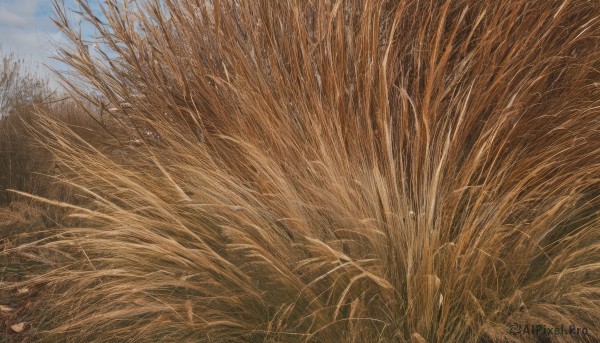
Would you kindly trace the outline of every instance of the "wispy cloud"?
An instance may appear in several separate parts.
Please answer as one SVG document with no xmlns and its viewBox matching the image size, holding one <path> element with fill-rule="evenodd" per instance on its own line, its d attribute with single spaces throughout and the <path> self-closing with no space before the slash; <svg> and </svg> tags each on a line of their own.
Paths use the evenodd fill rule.
<svg viewBox="0 0 600 343">
<path fill-rule="evenodd" d="M 56 56 L 56 45 L 61 43 L 65 38 L 54 24 L 50 18 L 52 14 L 52 0 L 0 0 L 0 44 L 5 52 L 11 51 L 23 58 L 39 65 L 47 65 L 54 68 L 61 68 L 61 64 L 51 58 Z M 49 72 L 42 68 L 46 75 L 50 76 Z M 67 5 L 73 2 L 70 0 L 66 0 Z"/>
<path fill-rule="evenodd" d="M 0 25 L 15 26 L 21 26 L 26 25 L 30 23 L 30 21 L 26 18 L 16 13 L 15 13 L 3 6 L 0 6 Z"/>
</svg>

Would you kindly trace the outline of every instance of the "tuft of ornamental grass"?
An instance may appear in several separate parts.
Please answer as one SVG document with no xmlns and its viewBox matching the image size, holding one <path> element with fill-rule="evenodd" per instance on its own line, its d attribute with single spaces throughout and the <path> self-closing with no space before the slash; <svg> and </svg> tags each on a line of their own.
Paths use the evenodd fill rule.
<svg viewBox="0 0 600 343">
<path fill-rule="evenodd" d="M 52 117 L 40 116 L 42 141 L 75 176 L 62 180 L 88 198 L 79 204 L 32 196 L 37 200 L 68 209 L 76 223 L 59 227 L 40 240 L 9 250 L 40 262 L 40 272 L 21 284 L 37 290 L 31 324 L 34 341 L 126 342 L 469 342 L 498 340 L 514 342 L 550 339 L 557 342 L 600 341 L 600 3 L 593 1 L 362 1 L 106 0 L 99 15 L 86 0 L 77 0 L 79 16 L 95 27 L 98 36 L 94 46 L 84 41 L 65 6 L 55 2 L 56 22 L 72 43 L 62 50 L 62 60 L 76 70 L 76 76 L 64 79 L 73 95 L 123 124 L 130 137 L 118 154 L 106 153 Z M 586 328 L 586 334 L 542 336 L 508 331 L 512 324 Z"/>
</svg>

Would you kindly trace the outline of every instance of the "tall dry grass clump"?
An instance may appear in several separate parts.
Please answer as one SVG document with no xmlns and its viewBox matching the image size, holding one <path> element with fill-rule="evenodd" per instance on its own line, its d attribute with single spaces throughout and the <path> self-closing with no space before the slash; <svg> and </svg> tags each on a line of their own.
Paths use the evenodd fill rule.
<svg viewBox="0 0 600 343">
<path fill-rule="evenodd" d="M 303 1 L 107 0 L 100 15 L 82 0 L 77 11 L 97 32 L 96 44 L 84 41 L 65 7 L 57 3 L 56 21 L 73 44 L 63 50 L 63 60 L 78 72 L 66 80 L 75 98 L 96 103 L 98 110 L 122 123 L 130 134 L 119 155 L 106 154 L 58 122 L 43 116 L 45 143 L 77 177 L 65 181 L 89 197 L 83 206 L 39 199 L 71 210 L 79 224 L 59 228 L 43 240 L 12 250 L 44 263 L 47 271 L 26 283 L 35 293 L 36 310 L 29 321 L 34 339 L 51 341 L 312 342 L 444 342 L 541 340 L 594 342 L 600 340 L 600 133 L 600 4 L 594 1 Z M 542 336 L 508 331 L 511 324 L 553 327 L 574 325 L 587 333 Z"/>
</svg>

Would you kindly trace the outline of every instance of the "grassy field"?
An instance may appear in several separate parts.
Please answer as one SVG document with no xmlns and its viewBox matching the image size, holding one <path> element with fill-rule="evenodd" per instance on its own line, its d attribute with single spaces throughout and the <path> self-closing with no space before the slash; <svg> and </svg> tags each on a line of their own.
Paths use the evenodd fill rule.
<svg viewBox="0 0 600 343">
<path fill-rule="evenodd" d="M 54 20 L 67 38 L 60 57 L 76 74 L 61 78 L 67 90 L 66 101 L 47 96 L 29 97 L 0 122 L 0 160 L 4 207 L 0 209 L 0 317 L 6 342 L 600 342 L 600 3 L 589 1 L 362 1 L 106 0 L 102 16 L 85 1 L 77 1 L 78 16 L 96 29 L 95 45 L 83 40 L 69 9 L 56 2 Z"/>
</svg>

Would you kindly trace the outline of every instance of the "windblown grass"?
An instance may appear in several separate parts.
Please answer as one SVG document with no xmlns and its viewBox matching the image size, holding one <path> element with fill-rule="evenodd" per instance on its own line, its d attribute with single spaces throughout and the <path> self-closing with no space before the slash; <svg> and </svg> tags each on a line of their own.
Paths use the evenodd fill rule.
<svg viewBox="0 0 600 343">
<path fill-rule="evenodd" d="M 263 1 L 145 0 L 124 2 L 107 0 L 102 18 L 93 14 L 85 1 L 78 1 L 82 14 L 100 32 L 97 47 L 86 47 L 63 6 L 57 5 L 56 22 L 73 43 L 62 56 L 78 73 L 76 79 L 65 79 L 76 98 L 95 103 L 99 110 L 123 123 L 139 146 L 129 145 L 118 154 L 106 154 L 54 119 L 43 116 L 41 134 L 57 159 L 77 175 L 65 181 L 89 197 L 83 206 L 39 198 L 47 203 L 71 209 L 79 225 L 65 225 L 40 241 L 9 250 L 32 258 L 51 251 L 41 274 L 24 284 L 39 289 L 32 325 L 35 339 L 69 341 L 302 342 L 459 342 L 492 340 L 536 341 L 536 335 L 511 335 L 506 324 L 576 325 L 588 329 L 588 336 L 550 336 L 557 342 L 600 340 L 600 133 L 600 4 L 592 1 Z"/>
</svg>

